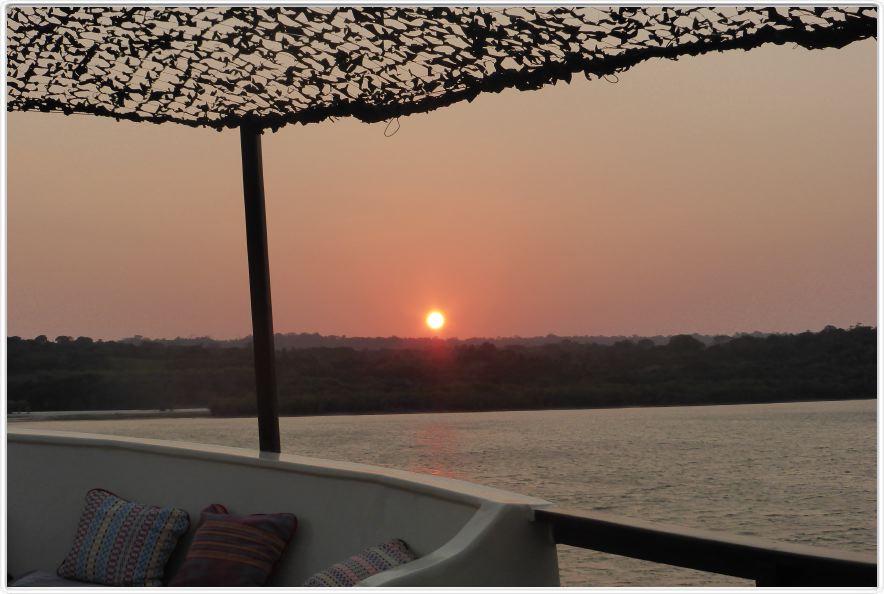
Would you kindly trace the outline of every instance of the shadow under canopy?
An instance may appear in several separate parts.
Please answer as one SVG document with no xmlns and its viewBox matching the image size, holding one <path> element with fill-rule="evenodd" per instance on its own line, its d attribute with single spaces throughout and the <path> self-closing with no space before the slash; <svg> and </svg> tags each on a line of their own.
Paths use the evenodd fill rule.
<svg viewBox="0 0 884 594">
<path fill-rule="evenodd" d="M 155 7 L 39 6 L 7 9 L 7 110 L 99 115 L 128 120 L 240 129 L 260 449 L 280 453 L 272 316 L 260 134 L 291 123 L 307 124 L 345 115 L 372 123 L 428 111 L 504 89 L 534 90 L 581 74 L 590 79 L 615 75 L 651 58 L 670 58 L 736 49 L 748 50 L 769 43 L 793 43 L 808 49 L 836 48 L 877 35 L 876 7 L 617 7 L 284 7 Z"/>
</svg>

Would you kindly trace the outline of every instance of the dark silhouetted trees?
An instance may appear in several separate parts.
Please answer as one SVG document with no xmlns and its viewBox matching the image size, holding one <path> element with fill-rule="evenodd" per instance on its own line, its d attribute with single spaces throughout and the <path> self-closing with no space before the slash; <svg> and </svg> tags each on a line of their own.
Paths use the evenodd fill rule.
<svg viewBox="0 0 884 594">
<path fill-rule="evenodd" d="M 876 329 L 859 325 L 847 330 L 828 327 L 821 332 L 784 335 L 718 337 L 707 344 L 690 335 L 673 336 L 665 343 L 641 338 L 620 340 L 607 345 L 561 340 L 538 345 L 471 342 L 425 341 L 419 348 L 357 349 L 343 346 L 284 349 L 277 352 L 280 412 L 292 414 L 563 408 L 711 404 L 876 397 Z M 51 342 L 44 335 L 30 341 L 11 336 L 7 341 L 9 411 L 210 407 L 218 415 L 254 415 L 254 379 L 251 351 L 246 345 L 222 348 L 204 338 L 187 345 L 148 340 L 108 342 L 62 336 Z"/>
</svg>

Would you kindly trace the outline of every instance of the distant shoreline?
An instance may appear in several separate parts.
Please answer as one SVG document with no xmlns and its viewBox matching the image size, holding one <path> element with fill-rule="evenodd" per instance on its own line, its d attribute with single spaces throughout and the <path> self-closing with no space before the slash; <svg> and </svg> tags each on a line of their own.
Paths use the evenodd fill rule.
<svg viewBox="0 0 884 594">
<path fill-rule="evenodd" d="M 79 420 L 126 420 L 148 418 L 200 418 L 213 416 L 209 408 L 187 408 L 189 409 L 149 410 L 134 409 L 83 411 L 40 411 L 7 413 L 7 422 Z"/>
<path fill-rule="evenodd" d="M 823 402 L 838 402 L 864 400 L 877 400 L 877 395 L 868 397 L 854 397 L 838 399 L 827 398 L 821 399 L 810 399 L 806 398 L 767 400 L 763 401 L 739 402 L 670 403 L 631 405 L 614 405 L 608 406 L 602 405 L 579 407 L 510 408 L 499 408 L 478 410 L 474 409 L 429 410 L 405 410 L 303 414 L 280 414 L 280 418 L 355 416 L 401 415 L 420 414 L 516 412 L 528 412 L 582 410 L 602 410 L 648 408 L 698 407 L 713 406 L 731 406 L 796 403 Z M 248 415 L 211 415 L 218 418 L 256 418 Z"/>
<path fill-rule="evenodd" d="M 824 402 L 838 402 L 868 400 L 877 400 L 877 396 L 869 397 L 854 397 L 839 399 L 815 399 L 799 398 L 746 402 L 670 403 L 646 405 L 592 406 L 582 407 L 508 408 L 481 410 L 412 410 L 368 411 L 304 414 L 283 414 L 281 418 L 400 415 L 425 414 L 516 412 L 625 409 L 718 406 L 730 406 Z M 7 422 L 26 422 L 84 420 L 126 420 L 168 418 L 215 418 L 219 419 L 256 418 L 250 415 L 213 415 L 207 407 L 194 409 L 158 410 L 40 411 L 28 413 L 8 413 Z"/>
<path fill-rule="evenodd" d="M 845 331 L 832 327 L 815 334 L 744 336 L 709 346 L 689 334 L 672 336 L 666 345 L 656 345 L 653 340 L 621 341 L 609 346 L 564 341 L 542 345 L 503 349 L 492 344 L 447 346 L 441 348 L 369 350 L 315 348 L 286 350 L 276 354 L 277 409 L 281 415 L 308 416 L 523 410 L 555 410 L 833 400 L 855 395 L 877 395 L 877 330 L 858 326 Z M 65 411 L 96 419 L 96 411 L 117 411 L 103 415 L 144 417 L 144 412 L 120 412 L 132 409 L 151 409 L 150 416 L 190 416 L 179 411 L 206 406 L 214 417 L 249 417 L 255 415 L 255 372 L 250 350 L 175 346 L 154 343 L 132 344 L 61 340 L 57 342 L 8 340 L 7 411 Z"/>
</svg>

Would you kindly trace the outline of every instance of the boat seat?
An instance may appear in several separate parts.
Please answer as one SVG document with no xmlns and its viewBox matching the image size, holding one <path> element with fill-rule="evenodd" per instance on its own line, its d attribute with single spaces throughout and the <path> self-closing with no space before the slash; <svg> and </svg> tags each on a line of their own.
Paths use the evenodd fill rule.
<svg viewBox="0 0 884 594">
<path fill-rule="evenodd" d="M 25 573 L 35 569 L 53 571 L 70 551 L 84 507 L 84 495 L 91 489 L 100 487 L 133 501 L 188 511 L 192 529 L 181 538 L 165 569 L 166 578 L 174 576 L 185 560 L 202 510 L 217 502 L 238 514 L 289 512 L 298 516 L 298 530 L 269 579 L 268 586 L 299 586 L 312 576 L 366 549 L 399 537 L 421 558 L 365 579 L 364 586 L 558 586 L 556 547 L 549 526 L 531 521 L 535 509 L 550 504 L 544 500 L 442 477 L 366 465 L 211 445 L 167 442 L 128 437 L 12 429 L 7 431 L 8 527 L 7 570 L 25 587 Z M 56 585 L 85 586 L 61 582 Z"/>
<path fill-rule="evenodd" d="M 42 588 L 53 587 L 86 587 L 90 588 L 101 587 L 105 587 L 100 585 L 91 583 L 72 580 L 60 577 L 54 572 L 39 570 L 34 570 L 23 575 L 8 585 L 11 587 L 38 587 Z"/>
</svg>

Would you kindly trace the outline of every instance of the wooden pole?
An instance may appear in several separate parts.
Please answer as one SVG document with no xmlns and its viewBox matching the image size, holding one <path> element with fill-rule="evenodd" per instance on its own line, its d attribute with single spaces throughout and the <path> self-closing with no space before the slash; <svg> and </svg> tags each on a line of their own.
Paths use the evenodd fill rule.
<svg viewBox="0 0 884 594">
<path fill-rule="evenodd" d="M 240 129 L 247 245 L 256 381 L 256 392 L 260 451 L 280 453 L 280 446 L 275 361 L 275 355 L 267 239 L 261 144 L 261 129 L 244 124 Z"/>
</svg>

